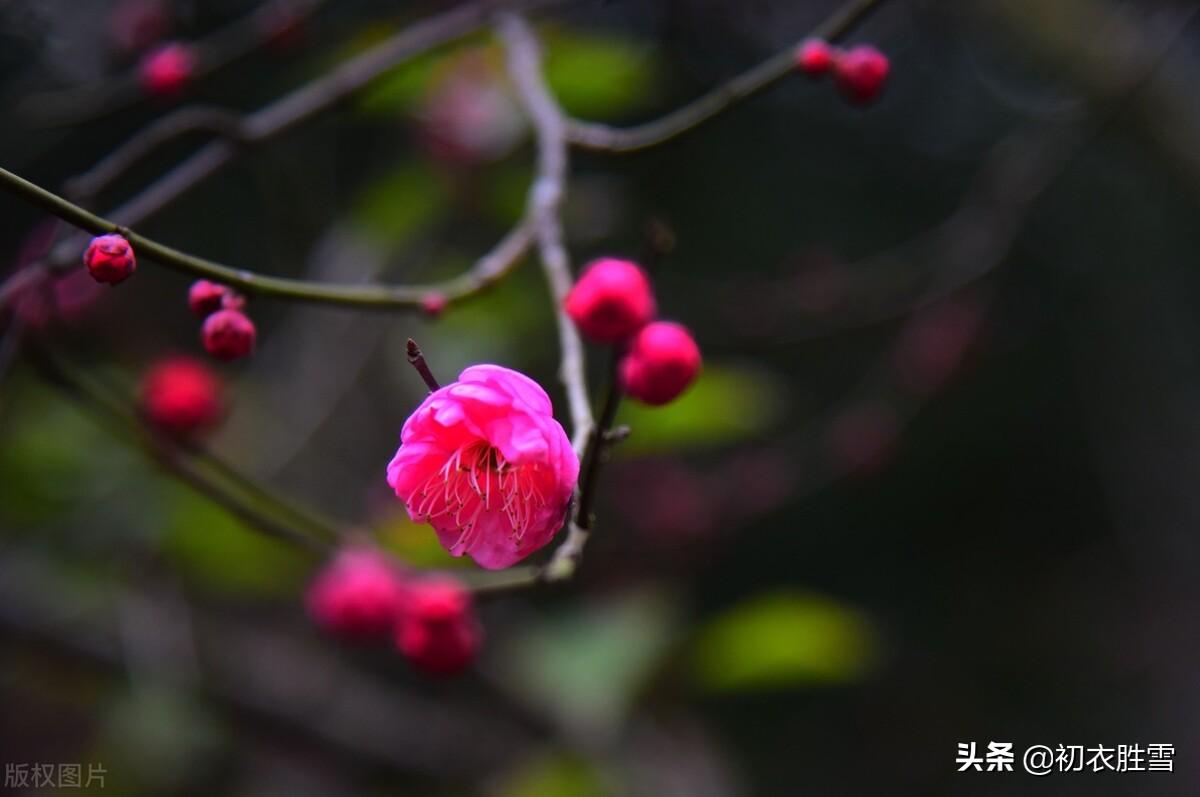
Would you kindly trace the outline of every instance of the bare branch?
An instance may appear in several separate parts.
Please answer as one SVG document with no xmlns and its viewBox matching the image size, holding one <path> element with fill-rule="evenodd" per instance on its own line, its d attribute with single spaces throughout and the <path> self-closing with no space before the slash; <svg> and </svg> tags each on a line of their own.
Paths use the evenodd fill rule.
<svg viewBox="0 0 1200 797">
<path fill-rule="evenodd" d="M 196 68 L 191 76 L 192 80 L 202 78 L 254 52 L 279 33 L 276 24 L 283 14 L 296 23 L 315 12 L 326 0 L 267 0 L 252 11 L 188 45 L 196 54 Z M 146 96 L 136 69 L 98 84 L 84 85 L 38 94 L 25 99 L 18 108 L 18 114 L 33 118 L 43 125 L 63 126 L 77 124 L 124 110 L 143 100 Z"/>
<path fill-rule="evenodd" d="M 699 98 L 656 120 L 626 128 L 622 128 L 576 120 L 567 120 L 567 136 L 570 143 L 585 149 L 618 153 L 635 151 L 655 146 L 689 131 L 734 105 L 759 93 L 793 72 L 797 43 L 777 53 L 758 65 L 738 75 Z M 849 0 L 810 33 L 810 37 L 834 40 L 844 36 L 884 0 Z"/>
<path fill-rule="evenodd" d="M 443 283 L 420 286 L 408 285 L 395 286 L 327 283 L 269 276 L 215 262 L 179 251 L 94 214 L 4 169 L 0 169 L 0 187 L 26 199 L 73 225 L 95 235 L 118 233 L 130 241 L 136 253 L 176 270 L 226 284 L 254 294 L 318 303 L 359 306 L 366 308 L 419 308 L 428 297 L 437 296 L 453 302 L 482 291 L 514 267 L 531 244 L 531 232 L 524 222 L 515 228 L 466 273 Z M 2 289 L 6 297 L 16 293 L 7 285 Z"/>
<path fill-rule="evenodd" d="M 559 210 L 565 193 L 568 161 L 565 121 L 562 111 L 548 88 L 541 67 L 540 45 L 526 20 L 513 13 L 499 15 L 496 26 L 507 48 L 509 70 L 520 98 L 532 122 L 538 142 L 538 167 L 530 197 L 529 214 L 537 235 L 542 262 L 554 299 L 561 346 L 560 377 L 566 389 L 571 412 L 573 445 L 583 464 L 571 519 L 567 525 L 567 536 L 538 577 L 551 583 L 573 577 L 591 530 L 591 511 L 604 433 L 614 420 L 620 393 L 615 381 L 611 383 L 599 429 L 594 421 L 588 397 L 582 341 L 562 305 L 573 284 L 567 252 L 564 246 Z"/>
<path fill-rule="evenodd" d="M 541 70 L 540 46 L 528 23 L 515 13 L 502 13 L 497 18 L 497 28 L 508 50 L 508 65 L 520 99 L 534 127 L 538 144 L 538 164 L 528 200 L 528 216 L 534 229 L 544 270 L 554 301 L 561 348 L 560 378 L 566 390 L 572 422 L 572 441 L 577 454 L 582 455 L 594 424 L 587 390 L 582 341 L 562 305 L 573 284 L 569 259 L 564 245 L 559 210 L 565 194 L 568 163 L 564 118 L 546 83 Z"/>
<path fill-rule="evenodd" d="M 87 171 L 67 181 L 65 188 L 67 195 L 77 200 L 93 198 L 137 163 L 165 144 L 190 133 L 206 132 L 237 141 L 244 140 L 241 116 L 233 111 L 210 106 L 195 106 L 182 108 L 156 120 L 136 133 L 115 150 Z"/>
<path fill-rule="evenodd" d="M 500 5 L 534 10 L 563 0 L 477 0 L 410 26 L 372 48 L 340 64 L 329 72 L 245 117 L 239 127 L 239 141 L 246 143 L 262 143 L 328 111 L 400 63 L 473 32 L 487 22 L 490 14 Z M 110 215 L 131 226 L 139 223 L 233 160 L 239 150 L 236 143 L 223 140 L 210 143 L 127 203 L 113 210 Z"/>
<path fill-rule="evenodd" d="M 228 474 L 234 472 L 222 464 L 220 471 L 226 477 L 218 478 L 204 467 L 218 461 L 209 455 L 187 449 L 167 439 L 148 434 L 142 424 L 116 399 L 108 395 L 72 367 L 43 350 L 33 349 L 31 360 L 48 383 L 57 388 L 91 414 L 116 436 L 140 448 L 167 473 L 196 491 L 257 531 L 271 537 L 317 551 L 325 551 L 338 536 L 337 531 L 305 515 L 259 485 L 249 489 L 229 484 Z M 297 531 L 301 525 L 306 532 Z"/>
</svg>

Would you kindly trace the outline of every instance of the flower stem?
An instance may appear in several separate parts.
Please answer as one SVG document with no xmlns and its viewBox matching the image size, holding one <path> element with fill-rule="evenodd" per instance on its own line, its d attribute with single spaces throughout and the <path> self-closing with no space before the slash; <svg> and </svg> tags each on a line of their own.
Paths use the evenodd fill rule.
<svg viewBox="0 0 1200 797">
<path fill-rule="evenodd" d="M 414 367 L 431 392 L 437 391 L 440 387 L 440 385 L 432 373 L 418 344 L 412 338 L 408 338 L 406 347 L 408 362 Z"/>
</svg>

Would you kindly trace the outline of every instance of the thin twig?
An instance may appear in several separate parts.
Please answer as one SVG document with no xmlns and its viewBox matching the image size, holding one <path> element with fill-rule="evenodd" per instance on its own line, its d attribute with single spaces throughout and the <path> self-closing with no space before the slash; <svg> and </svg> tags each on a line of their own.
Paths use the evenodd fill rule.
<svg viewBox="0 0 1200 797">
<path fill-rule="evenodd" d="M 437 391 L 440 387 L 439 383 L 432 373 L 418 344 L 411 337 L 407 341 L 406 349 L 408 362 L 413 366 L 431 392 Z"/>
<path fill-rule="evenodd" d="M 613 350 L 606 394 L 598 422 L 589 438 L 582 460 L 576 501 L 567 528 L 567 536 L 563 543 L 556 549 L 540 575 L 543 581 L 552 582 L 567 580 L 574 575 L 592 530 L 595 518 L 593 509 L 598 489 L 598 479 L 599 469 L 607 451 L 615 441 L 610 437 L 622 396 L 618 374 L 619 353 Z"/>
<path fill-rule="evenodd" d="M 372 48 L 338 65 L 331 71 L 244 117 L 239 127 L 239 143 L 262 143 L 296 127 L 339 105 L 343 101 L 401 63 L 473 32 L 486 23 L 491 13 L 500 5 L 534 10 L 563 0 L 481 0 L 457 7 L 435 17 L 413 24 Z M 216 141 L 207 145 L 132 199 L 108 214 L 131 226 L 136 225 L 233 160 L 239 149 L 238 142 Z"/>
<path fill-rule="evenodd" d="M 538 149 L 538 166 L 529 195 L 528 216 L 533 226 L 544 271 L 552 292 L 561 348 L 560 378 L 566 390 L 572 423 L 572 442 L 577 454 L 582 455 L 594 424 L 587 390 L 582 340 L 562 305 L 573 284 L 569 259 L 564 244 L 559 212 L 565 193 L 568 164 L 564 120 L 561 110 L 550 92 L 541 69 L 540 47 L 532 30 L 522 17 L 510 12 L 497 15 L 497 29 L 507 48 L 509 69 L 520 99 L 535 129 Z"/>
<path fill-rule="evenodd" d="M 436 295 L 451 303 L 482 291 L 515 266 L 532 242 L 529 227 L 522 222 L 466 273 L 443 283 L 420 286 L 408 285 L 393 286 L 327 283 L 268 276 L 222 264 L 179 251 L 94 214 L 71 202 L 4 169 L 0 169 L 0 187 L 26 199 L 73 225 L 95 235 L 119 233 L 131 242 L 135 253 L 177 270 L 239 288 L 249 293 L 317 303 L 348 305 L 370 308 L 419 308 L 426 299 Z"/>
<path fill-rule="evenodd" d="M 327 0 L 268 0 L 244 16 L 187 45 L 196 54 L 196 66 L 189 78 L 193 82 L 203 78 L 259 49 L 279 33 L 272 27 L 282 13 L 288 13 L 296 23 L 314 13 Z M 72 125 L 121 111 L 145 99 L 147 95 L 141 84 L 139 63 L 130 71 L 102 83 L 79 86 L 34 95 L 25 99 L 17 109 L 19 115 L 32 118 L 41 125 L 56 126 Z"/>
<path fill-rule="evenodd" d="M 64 189 L 66 194 L 77 201 L 85 201 L 93 198 L 140 161 L 165 144 L 192 133 L 207 132 L 237 141 L 243 140 L 241 115 L 229 110 L 208 106 L 189 106 L 165 115 L 140 130 L 87 171 L 67 180 Z"/>
<path fill-rule="evenodd" d="M 401 63 L 473 32 L 483 26 L 497 7 L 511 7 L 532 10 L 560 3 L 565 0 L 478 0 L 414 24 L 360 54 L 341 63 L 330 71 L 259 109 L 240 118 L 233 139 L 224 138 L 210 142 L 106 215 L 129 227 L 136 226 L 227 166 L 249 145 L 260 145 L 338 106 L 346 99 Z M 85 243 L 79 236 L 70 236 L 55 247 L 47 259 L 52 270 L 66 268 L 75 263 Z M 188 132 L 186 125 L 175 129 L 180 134 Z M 153 142 L 160 147 L 165 138 Z M 47 264 L 40 264 L 36 270 L 43 270 Z"/>
<path fill-rule="evenodd" d="M 758 65 L 738 75 L 699 98 L 656 120 L 626 128 L 622 128 L 572 119 L 567 121 L 566 133 L 570 143 L 585 149 L 617 153 L 635 151 L 655 146 L 689 131 L 737 103 L 758 94 L 794 71 L 796 44 L 777 53 Z M 884 0 L 849 0 L 810 33 L 809 37 L 835 40 L 844 36 Z"/>
<path fill-rule="evenodd" d="M 120 439 L 141 449 L 170 475 L 189 486 L 242 521 L 249 527 L 274 538 L 317 551 L 327 550 L 337 533 L 331 529 L 309 528 L 321 534 L 321 538 L 298 532 L 292 522 L 282 520 L 266 512 L 255 501 L 237 493 L 205 471 L 191 453 L 161 437 L 148 435 L 143 427 L 121 403 L 68 365 L 41 348 L 32 347 L 30 360 L 49 384 L 57 388 L 90 413 L 108 430 Z M 272 495 L 271 504 L 276 510 L 283 501 Z"/>
<path fill-rule="evenodd" d="M 572 419 L 572 443 L 583 465 L 572 514 L 567 526 L 567 535 L 538 577 L 553 583 L 573 577 L 591 530 L 591 511 L 604 434 L 613 421 L 620 395 L 614 379 L 611 383 L 599 429 L 593 417 L 587 391 L 582 341 L 562 305 L 573 284 L 567 254 L 564 246 L 559 210 L 564 195 L 568 160 L 565 119 L 547 84 L 541 68 L 540 48 L 534 32 L 521 16 L 510 13 L 498 16 L 497 28 L 507 48 L 509 69 L 519 97 L 532 122 L 538 142 L 538 168 L 530 198 L 529 215 L 534 224 L 544 269 L 555 303 L 561 350 L 560 376 L 566 388 Z"/>
</svg>

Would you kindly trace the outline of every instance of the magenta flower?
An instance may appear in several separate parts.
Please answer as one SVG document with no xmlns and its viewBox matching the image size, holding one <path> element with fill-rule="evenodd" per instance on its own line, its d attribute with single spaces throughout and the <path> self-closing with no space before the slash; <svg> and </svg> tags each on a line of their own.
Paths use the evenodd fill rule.
<svg viewBox="0 0 1200 797">
<path fill-rule="evenodd" d="M 432 393 L 403 424 L 400 447 L 387 469 L 388 481 L 414 521 L 432 524 L 442 545 L 454 556 L 470 555 L 482 568 L 506 568 L 546 545 L 561 526 L 578 476 L 579 462 L 561 425 L 553 418 L 551 400 L 536 382 L 513 370 L 494 365 L 476 365 L 461 372 L 459 380 Z"/>
</svg>

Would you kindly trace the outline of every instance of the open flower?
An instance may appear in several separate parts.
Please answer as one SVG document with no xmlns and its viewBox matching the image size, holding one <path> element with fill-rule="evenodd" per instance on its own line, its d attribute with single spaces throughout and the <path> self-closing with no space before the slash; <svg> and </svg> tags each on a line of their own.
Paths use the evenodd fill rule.
<svg viewBox="0 0 1200 797">
<path fill-rule="evenodd" d="M 547 544 L 561 526 L 578 476 L 579 462 L 561 425 L 553 418 L 551 400 L 536 382 L 513 370 L 493 365 L 476 365 L 461 372 L 459 380 L 432 393 L 403 424 L 400 447 L 387 469 L 387 480 L 414 520 L 432 524 L 442 545 L 454 556 L 470 555 L 482 568 L 499 569 L 512 565 Z"/>
</svg>

